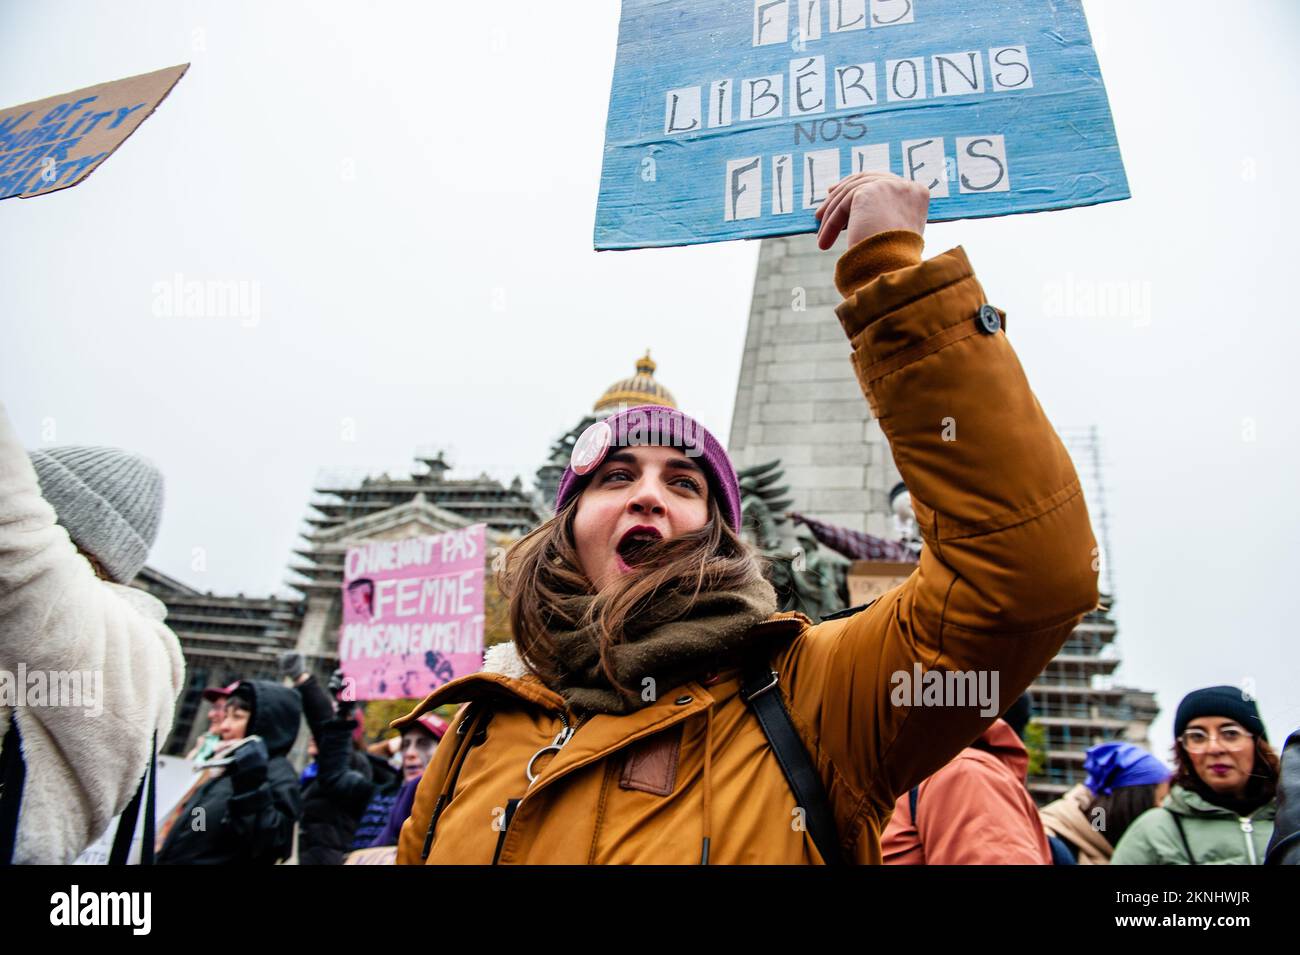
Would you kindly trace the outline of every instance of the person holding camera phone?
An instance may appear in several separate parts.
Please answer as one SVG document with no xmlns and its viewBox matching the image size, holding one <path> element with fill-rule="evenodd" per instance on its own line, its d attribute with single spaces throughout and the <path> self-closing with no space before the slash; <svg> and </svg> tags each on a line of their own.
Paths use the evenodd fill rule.
<svg viewBox="0 0 1300 955">
<path fill-rule="evenodd" d="M 210 777 L 187 799 L 164 837 L 157 856 L 157 864 L 273 864 L 288 858 L 292 853 L 294 827 L 302 815 L 302 800 L 297 773 L 287 756 L 296 738 L 302 714 L 301 700 L 294 690 L 266 680 L 242 680 L 230 692 L 220 732 L 222 740 L 209 760 L 196 765 L 196 770 L 210 772 Z"/>
</svg>

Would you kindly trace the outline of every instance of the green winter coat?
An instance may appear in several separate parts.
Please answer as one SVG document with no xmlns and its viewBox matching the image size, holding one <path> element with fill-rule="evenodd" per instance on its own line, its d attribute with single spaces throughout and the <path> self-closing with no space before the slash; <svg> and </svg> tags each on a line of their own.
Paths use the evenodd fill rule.
<svg viewBox="0 0 1300 955">
<path fill-rule="evenodd" d="M 1111 861 L 1111 865 L 1191 865 L 1174 817 L 1177 813 L 1196 864 L 1241 865 L 1263 864 L 1267 845 L 1272 834 L 1276 802 L 1266 803 L 1248 817 L 1240 817 L 1231 811 L 1212 804 L 1196 793 L 1175 784 L 1161 807 L 1150 809 L 1137 818 L 1120 839 Z"/>
</svg>

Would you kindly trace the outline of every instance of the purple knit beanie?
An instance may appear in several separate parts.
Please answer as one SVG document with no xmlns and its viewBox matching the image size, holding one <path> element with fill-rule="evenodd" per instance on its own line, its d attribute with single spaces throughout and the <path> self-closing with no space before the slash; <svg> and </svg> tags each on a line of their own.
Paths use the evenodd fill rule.
<svg viewBox="0 0 1300 955">
<path fill-rule="evenodd" d="M 741 526 L 741 505 L 737 475 L 729 457 L 719 442 L 698 422 L 676 409 L 654 405 L 640 405 L 617 413 L 588 427 L 575 443 L 569 466 L 565 470 L 558 488 L 555 506 L 557 512 L 582 491 L 586 484 L 585 477 L 597 468 L 611 448 L 635 446 L 669 446 L 681 448 L 687 457 L 696 459 L 710 481 L 722 514 L 734 531 L 739 535 Z"/>
</svg>

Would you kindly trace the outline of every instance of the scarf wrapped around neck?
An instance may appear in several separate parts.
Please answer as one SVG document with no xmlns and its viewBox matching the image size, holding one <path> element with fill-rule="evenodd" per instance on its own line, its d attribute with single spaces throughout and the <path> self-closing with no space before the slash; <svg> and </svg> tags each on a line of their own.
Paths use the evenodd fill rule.
<svg viewBox="0 0 1300 955">
<path fill-rule="evenodd" d="M 577 710 L 619 715 L 634 712 L 653 702 L 660 695 L 733 661 L 753 643 L 747 638 L 752 628 L 776 611 L 776 594 L 768 581 L 760 577 L 734 590 L 702 591 L 692 599 L 688 592 L 656 597 L 644 611 L 628 618 L 623 641 L 609 648 L 606 655 L 622 692 L 607 679 L 600 662 L 598 627 L 594 624 L 554 632 L 560 684 L 551 686 Z M 568 619 L 580 621 L 596 596 L 582 595 L 566 599 L 565 609 Z"/>
</svg>

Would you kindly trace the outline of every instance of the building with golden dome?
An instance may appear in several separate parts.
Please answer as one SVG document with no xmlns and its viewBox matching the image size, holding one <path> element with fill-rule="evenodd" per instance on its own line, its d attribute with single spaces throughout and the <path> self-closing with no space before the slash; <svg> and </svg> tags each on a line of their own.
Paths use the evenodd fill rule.
<svg viewBox="0 0 1300 955">
<path fill-rule="evenodd" d="M 573 446 L 584 430 L 594 422 L 631 407 L 650 404 L 677 408 L 676 400 L 670 391 L 653 376 L 657 367 L 647 348 L 646 354 L 635 361 L 635 375 L 613 382 L 595 402 L 590 412 L 552 444 L 548 461 L 536 473 L 536 489 L 541 500 L 548 508 L 552 506 L 564 471 L 569 462 Z"/>
<path fill-rule="evenodd" d="M 604 417 L 629 407 L 650 404 L 676 408 L 677 404 L 671 392 L 653 377 L 657 366 L 647 349 L 646 354 L 635 362 L 636 372 L 633 376 L 619 380 L 610 385 L 593 406 L 592 414 Z"/>
</svg>

